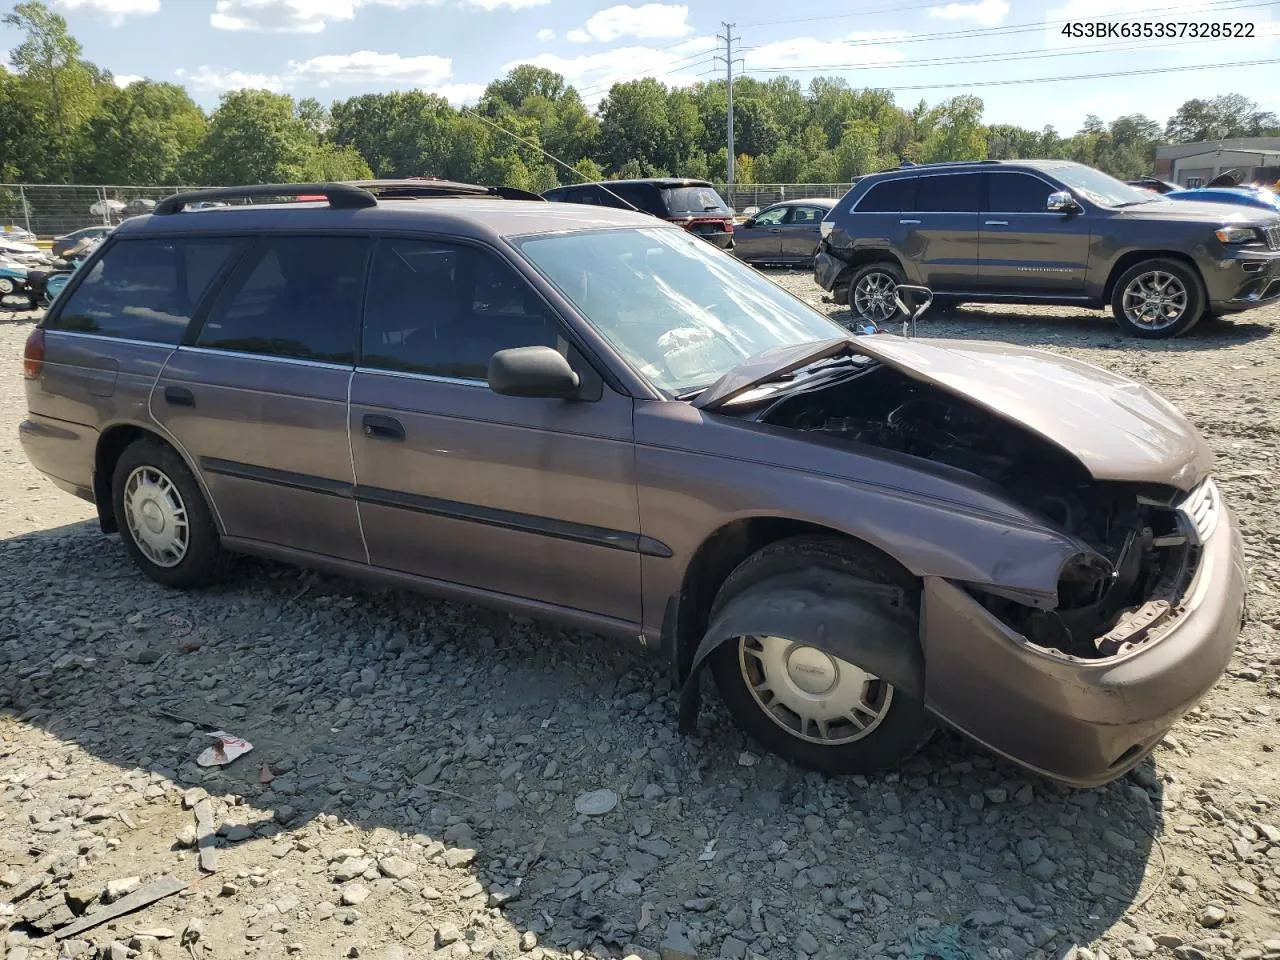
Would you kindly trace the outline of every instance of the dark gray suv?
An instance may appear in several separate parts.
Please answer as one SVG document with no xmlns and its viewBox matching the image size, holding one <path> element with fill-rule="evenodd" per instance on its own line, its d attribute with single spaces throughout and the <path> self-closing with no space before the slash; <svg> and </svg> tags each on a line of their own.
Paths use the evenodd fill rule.
<svg viewBox="0 0 1280 960">
<path fill-rule="evenodd" d="M 865 321 L 882 322 L 895 318 L 894 287 L 902 281 L 933 288 L 941 307 L 967 301 L 1111 307 L 1118 324 L 1132 336 L 1163 339 L 1187 332 L 1204 316 L 1233 313 L 1280 300 L 1280 217 L 1263 210 L 1168 200 L 1075 162 L 1043 161 L 996 161 L 910 166 L 864 178 L 853 187 L 823 221 L 824 238 L 814 265 L 815 280 Z"/>
<path fill-rule="evenodd" d="M 1081 362 L 1013 346 L 854 335 L 750 267 L 677 227 L 625 209 L 500 198 L 488 188 L 428 181 L 257 187 L 180 195 L 119 226 L 71 279 L 25 347 L 27 415 L 19 430 L 28 459 L 57 484 L 97 504 L 100 524 L 154 581 L 187 588 L 216 579 L 232 552 L 258 554 L 535 615 L 667 651 L 680 687 L 684 730 L 695 719 L 701 667 L 709 668 L 731 714 L 765 748 L 815 769 L 847 773 L 891 764 L 912 753 L 939 718 L 1017 762 L 1074 784 L 1104 783 L 1136 765 L 1221 675 L 1237 641 L 1245 588 L 1241 536 L 1213 481 L 1207 444 L 1171 405 L 1135 382 Z M 276 202 L 192 209 L 242 192 Z M 289 193 L 328 199 L 277 202 Z"/>
</svg>

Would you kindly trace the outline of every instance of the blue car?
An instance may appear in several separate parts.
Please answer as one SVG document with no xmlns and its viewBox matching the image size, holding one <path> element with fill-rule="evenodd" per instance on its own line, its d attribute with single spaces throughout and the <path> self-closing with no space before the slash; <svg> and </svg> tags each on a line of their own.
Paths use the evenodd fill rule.
<svg viewBox="0 0 1280 960">
<path fill-rule="evenodd" d="M 1170 191 L 1164 195 L 1167 199 L 1230 204 L 1260 208 L 1280 213 L 1280 197 L 1274 192 L 1264 187 L 1206 187 Z"/>
</svg>

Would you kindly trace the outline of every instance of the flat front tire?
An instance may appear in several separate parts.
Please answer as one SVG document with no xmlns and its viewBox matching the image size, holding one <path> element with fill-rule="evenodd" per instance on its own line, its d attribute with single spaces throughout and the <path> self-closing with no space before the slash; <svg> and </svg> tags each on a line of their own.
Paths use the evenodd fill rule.
<svg viewBox="0 0 1280 960">
<path fill-rule="evenodd" d="M 112 479 L 112 504 L 124 546 L 134 563 L 150 578 L 170 588 L 193 588 L 217 581 L 225 572 L 227 561 L 213 517 L 196 480 L 175 450 L 158 440 L 141 439 L 130 444 L 117 460 Z"/>
<path fill-rule="evenodd" d="M 796 765 L 831 775 L 866 773 L 900 764 L 926 742 L 934 728 L 922 702 L 861 667 L 817 648 L 780 636 L 746 636 L 728 639 L 710 655 L 709 665 L 725 706 L 741 729 L 768 751 Z M 875 583 L 902 587 L 914 619 L 918 614 L 919 583 L 889 560 L 840 537 L 806 536 L 775 542 L 748 558 L 731 574 L 718 593 L 711 615 L 712 620 L 748 589 L 772 577 L 813 575 L 823 569 Z"/>
<path fill-rule="evenodd" d="M 1112 311 L 1117 322 L 1127 334 L 1146 339 L 1167 339 L 1185 334 L 1199 322 L 1205 311 L 1207 298 L 1201 280 L 1194 270 L 1180 261 L 1163 258 L 1154 258 L 1139 263 L 1125 271 L 1117 280 L 1112 292 Z"/>
</svg>

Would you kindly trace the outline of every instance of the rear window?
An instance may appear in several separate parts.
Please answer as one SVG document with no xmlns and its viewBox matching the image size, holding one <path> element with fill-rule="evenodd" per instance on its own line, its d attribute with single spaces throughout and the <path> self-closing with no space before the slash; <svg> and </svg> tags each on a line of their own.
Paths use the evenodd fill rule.
<svg viewBox="0 0 1280 960">
<path fill-rule="evenodd" d="M 49 328 L 166 344 L 177 345 L 209 285 L 240 243 L 228 238 L 155 238 L 116 241 L 101 259 L 93 264 L 51 324 Z"/>
<path fill-rule="evenodd" d="M 669 216 L 700 215 L 714 213 L 731 214 L 730 209 L 714 188 L 708 186 L 666 187 L 663 191 Z"/>
<path fill-rule="evenodd" d="M 915 199 L 918 182 L 916 178 L 904 178 L 882 182 L 874 185 L 856 206 L 856 211 L 860 213 L 885 213 L 912 212 L 915 208 Z"/>
</svg>

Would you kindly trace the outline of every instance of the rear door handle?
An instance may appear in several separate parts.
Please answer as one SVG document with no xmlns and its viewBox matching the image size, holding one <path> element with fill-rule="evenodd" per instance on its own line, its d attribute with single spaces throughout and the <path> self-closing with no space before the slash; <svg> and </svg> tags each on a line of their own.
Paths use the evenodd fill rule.
<svg viewBox="0 0 1280 960">
<path fill-rule="evenodd" d="M 405 431 L 403 425 L 396 419 L 388 416 L 378 415 L 364 415 L 362 423 L 364 435 L 371 438 L 399 442 L 405 440 Z"/>
<path fill-rule="evenodd" d="M 769 232 L 776 234 L 782 232 L 780 227 L 771 228 Z"/>
<path fill-rule="evenodd" d="M 195 407 L 195 399 L 193 394 L 188 388 L 173 386 L 167 386 L 164 390 L 164 398 L 166 403 L 170 405 L 176 406 Z"/>
<path fill-rule="evenodd" d="M 984 225 L 1008 225 L 1008 221 L 1002 220 L 987 220 Z"/>
<path fill-rule="evenodd" d="M 922 222 L 918 219 L 900 219 L 900 224 L 919 224 Z"/>
</svg>

